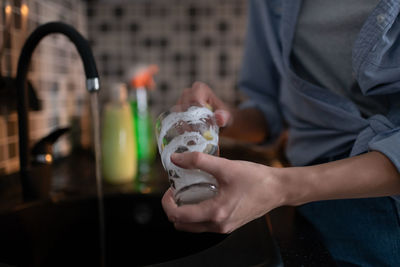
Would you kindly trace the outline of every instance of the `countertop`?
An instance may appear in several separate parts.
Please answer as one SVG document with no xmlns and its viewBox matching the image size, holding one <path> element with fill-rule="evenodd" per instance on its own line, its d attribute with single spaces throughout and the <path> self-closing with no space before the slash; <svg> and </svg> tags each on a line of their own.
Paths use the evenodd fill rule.
<svg viewBox="0 0 400 267">
<path fill-rule="evenodd" d="M 270 232 L 278 245 L 284 266 L 336 266 L 321 242 L 317 234 L 309 223 L 297 213 L 294 207 L 282 207 L 269 212 L 265 217 Z M 49 196 L 51 201 L 61 201 L 65 199 L 76 198 L 96 195 L 94 163 L 93 154 L 89 151 L 83 150 L 74 152 L 71 156 L 55 162 L 49 172 L 52 178 Z M 167 176 L 158 157 L 152 166 L 149 174 L 141 179 L 148 182 L 115 186 L 104 184 L 104 194 L 157 194 L 161 196 L 168 187 Z M 221 148 L 221 156 L 231 159 L 249 160 L 255 162 L 276 166 L 283 164 L 274 148 L 262 150 L 244 145 L 233 145 L 227 141 Z M 0 212 L 5 212 L 23 204 L 22 199 L 18 174 L 0 177 Z"/>
</svg>

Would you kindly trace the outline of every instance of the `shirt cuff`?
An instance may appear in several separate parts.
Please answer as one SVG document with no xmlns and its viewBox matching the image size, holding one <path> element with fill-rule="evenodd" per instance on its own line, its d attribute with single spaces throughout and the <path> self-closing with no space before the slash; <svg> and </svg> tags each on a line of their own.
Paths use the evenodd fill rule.
<svg viewBox="0 0 400 267">
<path fill-rule="evenodd" d="M 382 153 L 390 159 L 400 173 L 400 127 L 386 132 L 381 133 L 374 137 L 368 144 L 369 150 L 378 151 Z"/>
</svg>

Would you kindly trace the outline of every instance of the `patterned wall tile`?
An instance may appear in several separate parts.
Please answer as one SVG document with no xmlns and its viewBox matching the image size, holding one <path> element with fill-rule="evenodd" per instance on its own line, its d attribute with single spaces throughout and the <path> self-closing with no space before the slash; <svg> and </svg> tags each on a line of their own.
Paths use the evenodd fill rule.
<svg viewBox="0 0 400 267">
<path fill-rule="evenodd" d="M 49 21 L 63 21 L 72 25 L 90 40 L 96 60 L 102 85 L 101 98 L 103 102 L 107 100 L 109 90 L 114 82 L 128 82 L 130 71 L 133 67 L 143 64 L 157 64 L 161 69 L 156 76 L 157 88 L 149 93 L 149 102 L 153 117 L 174 104 L 183 89 L 190 86 L 196 80 L 208 83 L 223 100 L 232 104 L 242 99 L 237 90 L 237 76 L 240 65 L 246 24 L 247 0 L 113 0 L 37 0 L 21 1 L 28 5 L 29 13 L 26 17 L 20 13 L 20 0 L 2 0 L 0 8 L 0 45 L 6 45 L 0 62 L 1 74 L 15 76 L 17 61 L 22 45 L 29 34 L 39 25 Z M 82 64 L 74 46 L 64 36 L 54 35 L 42 40 L 32 59 L 28 78 L 37 90 L 37 94 L 43 105 L 42 111 L 30 111 L 30 137 L 32 143 L 58 127 L 67 126 L 78 119 L 81 129 L 80 142 L 89 146 L 91 142 L 90 115 Z M 0 105 L 0 174 L 10 173 L 18 170 L 18 155 L 17 116 L 15 111 Z M 55 149 L 58 155 L 66 155 L 70 149 L 69 141 L 65 138 L 57 142 Z M 6 27 L 5 3 L 10 3 L 12 9 L 10 29 Z M 10 36 L 10 42 L 3 41 L 8 31 Z"/>
<path fill-rule="evenodd" d="M 229 103 L 235 103 L 239 97 L 236 89 L 237 75 L 241 60 L 243 41 L 246 24 L 247 2 L 243 0 L 222 1 L 206 0 L 199 1 L 191 0 L 180 0 L 110 1 L 89 1 L 87 12 L 88 16 L 88 31 L 98 63 L 103 87 L 103 102 L 108 98 L 107 92 L 114 82 L 129 82 L 129 69 L 138 64 L 158 64 L 161 71 L 156 75 L 157 89 L 150 93 L 151 110 L 154 116 L 174 104 L 183 89 L 190 86 L 196 80 L 202 81 L 211 85 L 222 99 Z"/>
<path fill-rule="evenodd" d="M 83 103 L 83 99 L 87 97 L 85 93 L 85 81 L 83 73 L 83 68 L 75 48 L 65 36 L 53 35 L 43 39 L 35 51 L 32 60 L 27 80 L 31 81 L 43 106 L 41 111 L 31 111 L 29 115 L 30 127 L 29 137 L 33 143 L 48 134 L 57 127 L 68 126 L 74 116 L 80 116 Z M 45 1 L 35 0 L 24 1 L 18 0 L 1 1 L 0 24 L 0 45 L 6 44 L 3 55 L 0 59 L 2 68 L 0 75 L 15 77 L 18 59 L 22 47 L 29 33 L 33 31 L 38 25 L 51 21 L 62 21 L 70 24 L 80 31 L 83 35 L 87 34 L 86 2 L 79 0 L 49 0 Z M 19 167 L 18 154 L 18 132 L 16 111 L 5 106 L 0 106 L 0 174 L 5 174 L 17 171 Z M 56 156 L 66 155 L 70 150 L 70 145 L 67 139 L 57 142 L 55 148 Z M 27 15 L 21 14 L 21 6 L 26 3 L 29 11 Z M 11 11 L 9 18 L 5 13 L 6 4 Z M 87 131 L 84 135 L 90 134 Z"/>
</svg>

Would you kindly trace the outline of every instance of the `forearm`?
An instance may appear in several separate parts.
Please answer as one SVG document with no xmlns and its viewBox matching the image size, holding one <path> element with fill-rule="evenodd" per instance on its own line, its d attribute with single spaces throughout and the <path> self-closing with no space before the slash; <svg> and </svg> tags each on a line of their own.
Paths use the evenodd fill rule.
<svg viewBox="0 0 400 267">
<path fill-rule="evenodd" d="M 221 128 L 221 136 L 223 136 L 246 142 L 257 143 L 264 141 L 267 137 L 268 133 L 267 124 L 263 115 L 258 109 L 254 108 L 247 108 L 249 109 L 233 110 L 231 111 L 232 115 L 232 121 L 227 127 Z"/>
<path fill-rule="evenodd" d="M 400 175 L 396 168 L 386 156 L 379 152 L 370 152 L 362 155 L 324 164 L 306 167 L 297 167 L 282 169 L 282 182 L 286 193 L 285 201 L 287 205 L 298 205 L 314 201 L 322 200 L 352 198 L 358 198 L 388 196 L 400 194 Z"/>
</svg>

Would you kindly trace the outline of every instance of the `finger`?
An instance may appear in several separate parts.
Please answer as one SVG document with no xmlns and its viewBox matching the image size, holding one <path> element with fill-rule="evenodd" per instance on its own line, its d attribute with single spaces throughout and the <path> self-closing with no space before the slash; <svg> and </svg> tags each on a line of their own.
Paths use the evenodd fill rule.
<svg viewBox="0 0 400 267">
<path fill-rule="evenodd" d="M 209 155 L 205 153 L 197 152 L 185 152 L 183 153 L 173 153 L 171 156 L 171 161 L 176 165 L 182 168 L 187 169 L 199 169 L 208 173 L 218 179 L 221 178 L 224 172 L 224 169 L 227 169 L 227 166 L 230 162 L 226 159 Z"/>
<path fill-rule="evenodd" d="M 213 90 L 206 84 L 202 82 L 197 81 L 193 83 L 192 88 L 195 94 L 199 95 L 197 97 L 199 103 L 203 106 L 210 105 L 214 110 L 222 107 L 223 103 L 217 98 L 213 92 Z"/>
<path fill-rule="evenodd" d="M 215 116 L 216 122 L 219 127 L 223 127 L 227 126 L 231 123 L 231 119 L 232 117 L 230 112 L 222 109 L 217 109 L 214 114 Z"/>
<path fill-rule="evenodd" d="M 172 189 L 170 187 L 164 195 L 162 199 L 162 205 L 165 212 L 169 220 L 174 223 L 190 223 L 207 221 L 210 217 L 213 210 L 214 205 L 211 200 L 207 200 L 195 205 L 188 205 L 178 206 L 175 201 L 173 195 Z"/>
<path fill-rule="evenodd" d="M 202 82 L 199 81 L 195 81 L 192 85 L 192 89 L 195 91 L 210 91 L 210 92 L 212 91 L 210 87 L 206 84 Z"/>
<path fill-rule="evenodd" d="M 204 92 L 196 90 L 191 89 L 193 88 L 188 88 L 186 89 L 185 89 L 180 98 L 178 101 L 178 104 L 183 105 L 197 105 L 199 104 L 204 105 L 208 102 L 206 101 L 207 97 L 207 94 Z"/>
<path fill-rule="evenodd" d="M 185 103 L 198 103 L 204 106 L 210 105 L 213 109 L 214 110 L 221 109 L 228 110 L 228 109 L 224 103 L 216 96 L 211 88 L 206 84 L 202 82 L 197 81 L 192 84 L 191 91 L 190 89 L 185 91 L 186 95 L 184 99 Z"/>
<path fill-rule="evenodd" d="M 192 84 L 192 97 L 193 97 L 192 101 L 194 101 L 202 105 L 202 106 L 206 106 L 207 105 L 209 101 L 208 100 L 210 97 L 210 93 L 211 95 L 213 94 L 211 88 L 206 85 L 206 84 L 202 82 L 197 81 Z"/>
<path fill-rule="evenodd" d="M 224 118 L 228 119 L 230 118 L 230 114 L 229 109 L 226 104 L 217 97 L 209 86 L 203 83 L 199 82 L 197 86 L 199 89 L 198 91 L 203 93 L 206 95 L 202 98 L 205 99 L 205 103 L 200 103 L 204 106 L 209 105 L 214 109 L 212 110 L 216 111 L 220 110 L 226 113 L 224 115 L 225 117 Z"/>
<path fill-rule="evenodd" d="M 185 88 L 182 93 L 180 97 L 177 102 L 177 104 L 181 105 L 187 103 L 187 102 L 191 96 L 190 90 L 192 89 L 188 88 Z"/>
<path fill-rule="evenodd" d="M 174 213 L 175 214 L 173 211 L 178 207 L 174 199 L 172 190 L 170 187 L 164 194 L 162 198 L 162 205 L 167 216 L 169 221 L 174 222 L 176 221 L 176 217 L 174 217 Z"/>
<path fill-rule="evenodd" d="M 201 202 L 197 204 L 190 204 L 179 206 L 168 201 L 163 202 L 163 208 L 171 222 L 182 224 L 209 222 L 214 216 L 218 205 L 216 203 L 215 198 L 213 199 L 209 199 Z"/>
</svg>

